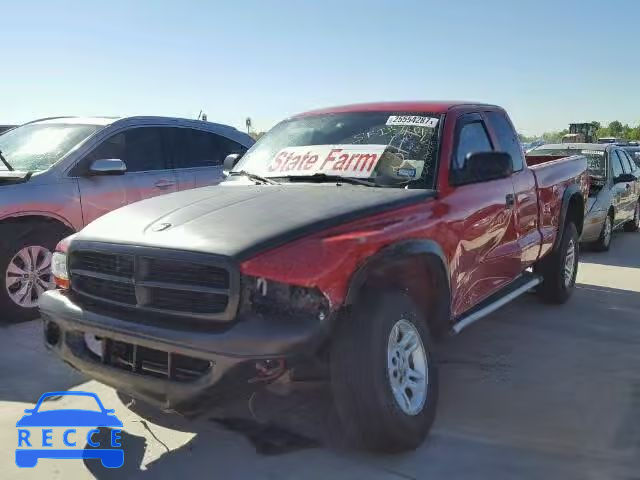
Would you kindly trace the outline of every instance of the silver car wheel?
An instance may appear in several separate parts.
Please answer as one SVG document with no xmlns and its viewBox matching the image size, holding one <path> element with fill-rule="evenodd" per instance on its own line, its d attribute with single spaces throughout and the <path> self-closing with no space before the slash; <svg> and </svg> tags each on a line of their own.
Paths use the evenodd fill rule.
<svg viewBox="0 0 640 480">
<path fill-rule="evenodd" d="M 397 404 L 404 413 L 411 416 L 415 416 L 421 412 L 425 404 L 428 392 L 429 383 L 427 358 L 426 351 L 419 333 L 415 326 L 407 320 L 401 319 L 392 327 L 388 341 L 388 376 L 393 394 Z"/>
<path fill-rule="evenodd" d="M 565 258 L 564 271 L 564 281 L 565 287 L 569 287 L 573 279 L 575 269 L 576 261 L 576 244 L 572 238 L 567 245 L 567 250 Z"/>
<path fill-rule="evenodd" d="M 610 245 L 612 230 L 611 218 L 608 214 L 605 218 L 605 222 L 603 228 L 603 244 L 606 246 Z"/>
<path fill-rule="evenodd" d="M 44 247 L 40 246 L 27 246 L 18 251 L 9 262 L 6 272 L 5 279 L 5 287 L 11 300 L 16 304 L 24 308 L 33 308 L 37 306 L 40 296 L 47 290 L 54 288 L 53 278 L 50 270 L 51 266 L 52 253 Z"/>
</svg>

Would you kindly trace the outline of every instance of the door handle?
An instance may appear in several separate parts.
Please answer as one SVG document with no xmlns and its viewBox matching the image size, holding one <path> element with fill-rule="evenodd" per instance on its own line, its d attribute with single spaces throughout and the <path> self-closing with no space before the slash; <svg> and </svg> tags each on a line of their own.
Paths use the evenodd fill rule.
<svg viewBox="0 0 640 480">
<path fill-rule="evenodd" d="M 167 180 L 159 180 L 153 185 L 157 188 L 163 189 L 168 188 L 176 184 L 175 183 L 175 182 Z"/>
<path fill-rule="evenodd" d="M 506 207 L 509 208 L 513 208 L 513 207 L 515 204 L 515 198 L 514 194 L 507 194 L 505 199 L 506 201 Z"/>
</svg>

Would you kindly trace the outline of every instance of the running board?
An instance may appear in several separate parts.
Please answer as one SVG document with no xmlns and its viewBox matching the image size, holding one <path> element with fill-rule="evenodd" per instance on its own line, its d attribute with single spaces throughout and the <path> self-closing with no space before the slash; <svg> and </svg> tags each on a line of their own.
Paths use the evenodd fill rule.
<svg viewBox="0 0 640 480">
<path fill-rule="evenodd" d="M 468 313 L 459 318 L 452 328 L 454 333 L 457 334 L 465 328 L 508 303 L 538 285 L 542 282 L 542 278 L 528 273 L 526 273 L 505 288 L 486 299 Z"/>
</svg>

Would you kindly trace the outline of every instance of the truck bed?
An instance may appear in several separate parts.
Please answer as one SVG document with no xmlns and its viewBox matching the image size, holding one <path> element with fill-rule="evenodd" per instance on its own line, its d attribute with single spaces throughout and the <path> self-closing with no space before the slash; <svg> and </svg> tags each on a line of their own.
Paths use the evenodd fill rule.
<svg viewBox="0 0 640 480">
<path fill-rule="evenodd" d="M 560 216 L 556 213 L 561 210 L 562 202 L 562 195 L 570 184 L 578 184 L 583 194 L 585 206 L 588 193 L 587 159 L 580 154 L 567 157 L 547 156 L 540 156 L 532 157 L 538 162 L 531 165 L 527 156 L 527 163 L 534 174 L 538 193 L 539 219 L 539 226 L 542 237 L 542 247 L 540 255 L 544 255 L 547 250 L 552 246 L 559 229 Z"/>
</svg>

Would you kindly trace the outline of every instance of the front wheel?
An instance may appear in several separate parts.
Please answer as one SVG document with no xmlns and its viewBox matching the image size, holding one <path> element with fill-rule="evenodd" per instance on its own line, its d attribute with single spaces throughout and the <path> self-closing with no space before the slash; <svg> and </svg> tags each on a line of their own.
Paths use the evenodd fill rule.
<svg viewBox="0 0 640 480">
<path fill-rule="evenodd" d="M 602 228 L 600 234 L 598 238 L 593 244 L 594 249 L 598 251 L 608 251 L 610 247 L 613 228 L 613 221 L 612 214 L 607 214 L 604 220 Z"/>
<path fill-rule="evenodd" d="M 542 260 L 542 263 L 535 268 L 535 272 L 541 275 L 543 280 L 538 289 L 539 294 L 544 301 L 557 304 L 565 303 L 569 298 L 573 292 L 577 275 L 579 258 L 579 248 L 578 233 L 575 225 L 571 222 L 566 224 L 561 241 L 561 243 L 557 251 L 550 254 Z"/>
<path fill-rule="evenodd" d="M 69 233 L 60 227 L 32 224 L 13 225 L 9 224 L 0 226 L 0 309 L 3 313 L 3 318 L 13 321 L 34 319 L 38 316 L 37 304 L 40 297 L 46 290 L 54 288 L 53 278 L 51 272 L 51 263 L 52 253 L 58 241 Z"/>
<path fill-rule="evenodd" d="M 347 432 L 353 435 L 355 440 L 369 450 L 384 452 L 396 452 L 414 449 L 419 446 L 427 434 L 434 420 L 438 393 L 438 381 L 436 368 L 431 353 L 431 339 L 424 317 L 410 297 L 403 292 L 388 291 L 366 296 L 355 306 L 349 318 L 343 318 L 335 332 L 331 353 L 331 384 L 337 412 Z"/>
</svg>

